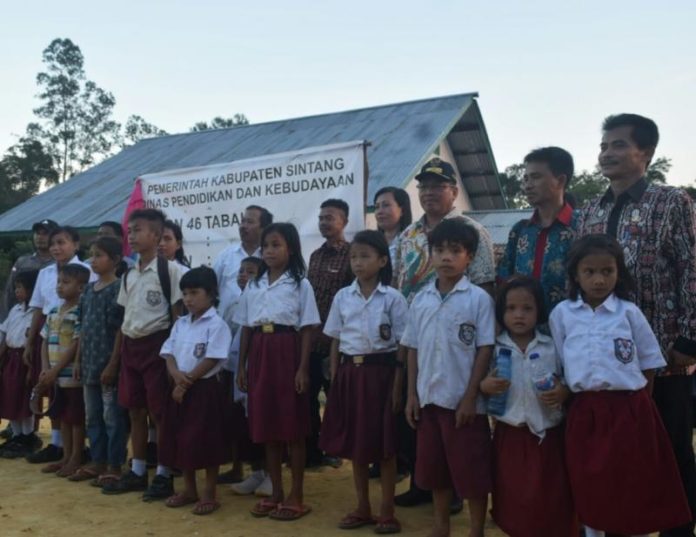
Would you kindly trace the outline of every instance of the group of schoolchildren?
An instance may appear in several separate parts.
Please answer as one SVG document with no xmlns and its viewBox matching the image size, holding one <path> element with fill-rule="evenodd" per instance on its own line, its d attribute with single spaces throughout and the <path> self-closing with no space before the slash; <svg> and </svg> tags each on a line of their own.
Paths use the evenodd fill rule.
<svg viewBox="0 0 696 537">
<path fill-rule="evenodd" d="M 370 526 L 378 533 L 397 533 L 402 528 L 394 513 L 397 444 L 396 417 L 400 411 L 417 431 L 416 482 L 433 493 L 434 519 L 431 536 L 450 534 L 449 510 L 452 491 L 469 501 L 470 536 L 482 536 L 491 491 L 493 519 L 504 532 L 515 537 L 578 537 L 581 522 L 588 537 L 614 533 L 641 535 L 686 523 L 691 517 L 667 436 L 650 396 L 652 377 L 666 363 L 644 315 L 628 300 L 632 284 L 619 245 L 608 236 L 593 235 L 576 240 L 568 260 L 569 297 L 547 314 L 541 285 L 531 277 L 514 276 L 498 291 L 496 301 L 465 277 L 478 243 L 478 232 L 461 219 L 448 217 L 430 232 L 428 248 L 438 277 L 417 294 L 410 306 L 393 286 L 389 246 L 380 231 L 357 232 L 350 246 L 350 265 L 356 280 L 336 294 L 323 331 L 333 340 L 330 356 L 331 385 L 320 435 L 320 447 L 328 454 L 352 460 L 357 506 L 338 523 L 343 530 Z M 138 257 L 135 265 L 118 278 L 122 246 L 116 237 L 100 237 L 91 245 L 91 270 L 76 258 L 77 242 L 69 227 L 51 233 L 51 253 L 56 261 L 35 276 L 19 273 L 16 279 L 17 303 L 2 326 L 0 416 L 11 420 L 14 436 L 32 439 L 35 426 L 31 406 L 43 395 L 52 393 L 47 411 L 60 429 L 64 457 L 42 469 L 76 481 L 87 477 L 106 494 L 143 490 L 145 499 L 163 498 L 169 508 L 192 505 L 195 515 L 217 510 L 216 487 L 219 466 L 229 461 L 241 436 L 265 447 L 265 464 L 272 486 L 271 494 L 254 505 L 251 515 L 285 521 L 299 519 L 312 509 L 304 501 L 305 439 L 309 432 L 308 365 L 312 333 L 320 322 L 312 288 L 306 277 L 298 232 L 291 223 L 273 223 L 264 229 L 261 240 L 262 259 L 248 258 L 242 263 L 241 294 L 234 311 L 235 331 L 216 312 L 218 290 L 215 272 L 205 266 L 187 270 L 157 254 L 165 220 L 161 212 L 145 208 L 130 214 L 127 241 Z M 381 462 L 382 494 L 377 516 L 373 514 L 368 488 L 369 463 Z M 149 419 L 158 428 L 158 467 L 149 483 L 146 462 Z M 504 409 L 492 420 L 486 415 L 487 399 L 507 393 Z M 540 363 L 552 376 L 552 385 L 538 392 L 533 379 Z M 510 374 L 501 376 L 495 359 L 502 353 L 511 358 Z M 291 469 L 291 488 L 286 495 L 280 470 L 286 461 Z M 85 408 L 92 463 L 84 467 Z M 128 424 L 132 451 L 130 469 L 124 473 Z M 234 414 L 235 393 L 244 393 L 244 412 Z M 183 486 L 173 491 L 172 469 L 183 472 Z M 195 471 L 206 469 L 202 488 L 197 488 Z"/>
</svg>

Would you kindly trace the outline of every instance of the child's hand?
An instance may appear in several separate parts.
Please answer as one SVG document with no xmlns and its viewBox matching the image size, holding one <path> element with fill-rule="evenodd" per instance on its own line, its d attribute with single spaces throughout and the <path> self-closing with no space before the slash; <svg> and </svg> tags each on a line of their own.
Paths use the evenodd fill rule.
<svg viewBox="0 0 696 537">
<path fill-rule="evenodd" d="M 465 397 L 460 402 L 455 412 L 455 428 L 458 429 L 464 425 L 467 425 L 473 423 L 476 417 L 476 398 Z"/>
<path fill-rule="evenodd" d="M 504 378 L 497 376 L 497 369 L 493 369 L 481 382 L 479 387 L 481 392 L 487 395 L 492 395 L 501 394 L 507 391 L 510 385 L 510 381 Z"/>
<path fill-rule="evenodd" d="M 172 397 L 174 401 L 180 404 L 184 401 L 183 400 L 186 390 L 183 386 L 180 385 L 176 385 L 172 392 Z"/>
<path fill-rule="evenodd" d="M 551 408 L 560 409 L 564 402 L 566 401 L 570 394 L 570 390 L 557 379 L 559 378 L 554 378 L 554 388 L 539 393 L 539 398 L 543 403 Z"/>
<path fill-rule="evenodd" d="M 118 368 L 116 365 L 109 362 L 104 369 L 100 377 L 100 383 L 104 386 L 114 386 L 116 383 L 118 375 Z"/>
<path fill-rule="evenodd" d="M 57 376 L 57 372 L 52 369 L 44 370 L 39 374 L 39 381 L 44 389 L 50 388 L 55 382 Z"/>
<path fill-rule="evenodd" d="M 175 386 L 181 386 L 187 389 L 193 384 L 186 374 L 178 370 L 172 372 L 172 376 Z"/>
<path fill-rule="evenodd" d="M 309 385 L 309 376 L 306 370 L 300 368 L 297 372 L 295 378 L 295 386 L 297 394 L 302 394 L 308 391 Z"/>
<path fill-rule="evenodd" d="M 236 380 L 237 386 L 242 392 L 246 393 L 248 389 L 248 385 L 246 375 L 246 370 L 239 368 L 237 372 Z"/>
<path fill-rule="evenodd" d="M 420 404 L 417 395 L 409 395 L 407 401 L 405 411 L 406 419 L 409 425 L 416 430 L 418 422 L 420 418 Z"/>
</svg>

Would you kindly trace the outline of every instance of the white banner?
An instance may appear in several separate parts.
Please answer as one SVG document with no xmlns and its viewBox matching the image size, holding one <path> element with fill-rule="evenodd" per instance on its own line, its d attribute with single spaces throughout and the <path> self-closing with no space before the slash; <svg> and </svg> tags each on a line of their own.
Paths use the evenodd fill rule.
<svg viewBox="0 0 696 537">
<path fill-rule="evenodd" d="M 337 198 L 349 203 L 350 213 L 346 234 L 351 238 L 356 231 L 364 229 L 365 185 L 365 143 L 360 141 L 318 147 L 201 167 L 171 170 L 138 177 L 145 207 L 159 209 L 181 226 L 184 237 L 184 250 L 192 266 L 211 265 L 218 253 L 233 241 L 239 240 L 239 225 L 245 208 L 251 204 L 267 208 L 273 215 L 274 222 L 292 222 L 297 228 L 301 237 L 303 254 L 307 262 L 313 250 L 319 247 L 323 241 L 318 229 L 318 216 L 321 203 L 330 198 Z"/>
</svg>

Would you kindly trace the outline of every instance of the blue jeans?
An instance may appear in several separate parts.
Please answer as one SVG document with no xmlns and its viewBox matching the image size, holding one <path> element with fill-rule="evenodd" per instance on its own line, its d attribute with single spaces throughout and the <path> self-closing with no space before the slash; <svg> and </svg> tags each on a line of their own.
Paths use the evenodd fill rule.
<svg viewBox="0 0 696 537">
<path fill-rule="evenodd" d="M 128 425 L 127 411 L 118 405 L 117 391 L 115 387 L 106 388 L 100 385 L 83 385 L 86 416 L 86 433 L 89 440 L 91 458 L 95 464 L 107 464 L 114 467 L 120 467 L 126 462 Z"/>
</svg>

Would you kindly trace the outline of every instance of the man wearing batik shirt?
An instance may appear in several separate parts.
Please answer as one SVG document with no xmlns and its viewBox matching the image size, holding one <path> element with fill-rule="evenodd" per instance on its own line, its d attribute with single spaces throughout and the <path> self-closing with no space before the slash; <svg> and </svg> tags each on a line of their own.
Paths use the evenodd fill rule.
<svg viewBox="0 0 696 537">
<path fill-rule="evenodd" d="M 428 233 L 445 218 L 460 217 L 479 232 L 479 244 L 467 274 L 471 282 L 492 293 L 495 277 L 493 246 L 489 233 L 481 224 L 470 218 L 462 215 L 453 205 L 459 192 L 453 166 L 437 157 L 427 162 L 416 177 L 419 199 L 425 215 L 406 228 L 396 240 L 393 270 L 395 285 L 410 303 L 414 296 L 431 281 L 435 278 L 435 271 L 431 261 L 428 245 Z"/>
<path fill-rule="evenodd" d="M 656 149 L 659 137 L 657 126 L 652 120 L 634 114 L 622 114 L 605 119 L 598 163 L 603 174 L 610 179 L 610 187 L 604 195 L 592 201 L 583 209 L 578 230 L 579 236 L 594 233 L 606 233 L 616 238 L 623 247 L 627 265 L 636 282 L 636 302 L 649 321 L 667 361 L 667 368 L 655 378 L 653 396 L 671 440 L 692 513 L 696 512 L 696 468 L 692 443 L 693 416 L 691 398 L 691 379 L 686 368 L 696 363 L 696 241 L 694 210 L 691 198 L 681 189 L 647 182 L 644 175 Z M 690 525 L 661 532 L 660 537 L 692 537 L 694 525 Z"/>
<path fill-rule="evenodd" d="M 566 298 L 566 259 L 569 248 L 575 238 L 579 215 L 565 200 L 565 192 L 573 175 L 574 167 L 573 159 L 570 153 L 559 147 L 544 147 L 531 152 L 524 158 L 525 170 L 522 186 L 529 203 L 534 209 L 531 219 L 523 219 L 516 223 L 511 230 L 504 254 L 498 265 L 497 274 L 498 283 L 503 284 L 512 274 L 522 274 L 531 276 L 539 280 L 543 288 L 546 305 L 549 311 L 557 304 Z"/>
</svg>

